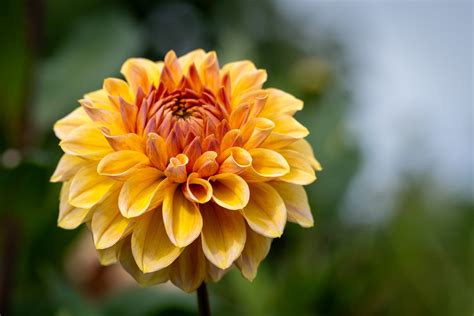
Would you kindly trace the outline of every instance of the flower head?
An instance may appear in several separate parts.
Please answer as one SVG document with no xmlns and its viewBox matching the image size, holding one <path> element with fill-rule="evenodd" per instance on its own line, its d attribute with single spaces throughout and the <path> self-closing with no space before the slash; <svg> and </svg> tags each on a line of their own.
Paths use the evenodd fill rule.
<svg viewBox="0 0 474 316">
<path fill-rule="evenodd" d="M 54 129 L 64 153 L 50 181 L 62 183 L 58 226 L 71 230 L 86 222 L 91 231 L 102 263 L 109 264 L 118 261 L 141 284 L 149 285 L 170 280 L 185 291 L 193 291 L 205 280 L 217 280 L 234 264 L 239 268 L 243 276 L 251 280 L 256 276 L 258 266 L 269 251 L 271 240 L 282 235 L 287 219 L 308 228 L 314 223 L 303 186 L 316 180 L 315 170 L 321 170 L 309 144 L 304 138 L 309 131 L 292 117 L 295 112 L 302 109 L 303 102 L 278 89 L 262 89 L 268 74 L 248 61 L 233 62 L 220 67 L 215 53 L 196 50 L 178 58 L 172 50 L 166 56 L 164 62 L 154 62 L 144 59 L 128 59 L 120 69 L 126 80 L 110 78 L 104 80 L 103 88 L 85 95 L 80 102 L 81 106 L 55 124 Z"/>
</svg>

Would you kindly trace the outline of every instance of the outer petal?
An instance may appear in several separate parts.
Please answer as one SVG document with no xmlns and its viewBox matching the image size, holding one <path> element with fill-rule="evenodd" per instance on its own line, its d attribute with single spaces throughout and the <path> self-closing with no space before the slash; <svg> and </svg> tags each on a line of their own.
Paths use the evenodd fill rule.
<svg viewBox="0 0 474 316">
<path fill-rule="evenodd" d="M 119 259 L 120 251 L 123 245 L 123 239 L 112 246 L 111 247 L 103 249 L 98 249 L 97 251 L 100 263 L 103 265 L 107 266 L 116 263 Z"/>
<path fill-rule="evenodd" d="M 202 216 L 197 205 L 194 203 L 186 199 L 181 189 L 177 189 L 177 184 L 167 189 L 165 195 L 163 203 L 163 218 L 166 231 L 172 243 L 178 247 L 183 247 L 187 246 L 197 238 L 201 232 L 203 224 Z"/>
<path fill-rule="evenodd" d="M 249 202 L 247 206 L 243 208 L 242 212 L 247 222 L 252 229 L 258 233 L 271 238 L 279 237 L 282 235 L 287 218 L 286 208 L 283 200 L 275 189 L 271 185 L 264 183 L 252 183 L 254 184 L 249 184 L 251 193 Z"/>
<path fill-rule="evenodd" d="M 267 255 L 270 249 L 272 239 L 261 235 L 255 232 L 247 226 L 247 238 L 244 250 L 242 252 L 241 256 L 237 259 L 236 264 L 239 269 L 244 277 L 251 281 L 255 278 L 257 273 L 258 267 L 261 262 Z"/>
<path fill-rule="evenodd" d="M 204 253 L 208 260 L 212 262 L 217 267 L 221 269 L 226 269 L 231 266 L 234 261 L 239 257 L 245 245 L 246 235 L 245 222 L 240 213 L 227 210 L 212 203 L 208 203 L 201 208 L 204 223 L 201 237 L 202 239 L 202 246 Z"/>
<path fill-rule="evenodd" d="M 191 292 L 197 289 L 201 283 L 205 280 L 206 274 L 206 260 L 202 251 L 200 238 L 196 240 L 196 241 L 187 247 L 185 249 L 178 259 L 171 265 L 170 278 L 173 284 L 187 292 Z"/>
<path fill-rule="evenodd" d="M 95 126 L 91 124 L 87 124 L 76 128 L 69 133 L 60 143 L 60 145 L 64 152 L 71 155 L 92 159 L 100 159 L 112 150 L 109 144 L 99 129 Z"/>
<path fill-rule="evenodd" d="M 133 224 L 132 220 L 123 217 L 118 208 L 118 197 L 119 189 L 117 188 L 114 192 L 107 197 L 104 201 L 94 206 L 91 224 L 91 228 L 93 235 L 95 245 L 97 249 L 103 249 L 111 247 L 115 244 L 124 236 L 129 232 Z"/>
<path fill-rule="evenodd" d="M 75 229 L 81 224 L 86 221 L 90 213 L 90 209 L 88 208 L 84 209 L 75 207 L 69 204 L 68 199 L 70 187 L 70 182 L 65 182 L 62 186 L 60 196 L 60 203 L 58 220 L 57 222 L 59 227 L 66 229 Z"/>
<path fill-rule="evenodd" d="M 79 157 L 73 156 L 66 154 L 64 154 L 60 160 L 50 180 L 52 182 L 62 182 L 69 181 L 77 171 L 87 163 L 87 161 Z"/>
<path fill-rule="evenodd" d="M 275 124 L 275 127 L 272 132 L 264 142 L 262 146 L 270 148 L 280 148 L 290 144 L 295 141 L 296 141 L 305 137 L 309 134 L 309 131 L 293 117 L 289 115 L 281 115 L 272 119 Z"/>
<path fill-rule="evenodd" d="M 183 249 L 181 249 L 172 244 L 167 235 L 165 229 L 163 222 L 161 209 L 157 209 L 140 217 L 135 226 L 131 240 L 132 252 L 139 269 L 145 273 L 161 270 L 169 266 L 181 253 Z"/>
<path fill-rule="evenodd" d="M 260 114 L 260 116 L 272 118 L 279 116 L 284 113 L 284 114 L 293 115 L 298 111 L 302 110 L 303 106 L 303 102 L 291 95 L 283 91 L 274 88 L 264 89 L 268 94 L 268 96 L 264 107 Z"/>
<path fill-rule="evenodd" d="M 103 200 L 114 184 L 115 180 L 102 176 L 98 175 L 96 170 L 97 166 L 95 163 L 90 163 L 78 171 L 72 180 L 69 195 L 69 203 L 74 206 L 81 208 L 90 208 L 99 202 Z"/>
<path fill-rule="evenodd" d="M 54 125 L 54 131 L 57 137 L 61 140 L 65 138 L 75 129 L 81 126 L 92 122 L 82 107 L 78 107 L 73 111 L 69 114 L 63 118 L 57 121 Z"/>
<path fill-rule="evenodd" d="M 287 161 L 290 166 L 290 172 L 280 177 L 279 180 L 296 184 L 302 185 L 306 185 L 311 183 L 315 181 L 316 179 L 315 173 L 307 158 L 302 156 L 301 154 L 292 150 L 281 150 L 279 151 Z"/>
<path fill-rule="evenodd" d="M 289 145 L 283 148 L 283 149 L 287 149 L 295 151 L 301 154 L 306 158 L 310 160 L 309 161 L 312 167 L 317 171 L 321 171 L 322 167 L 320 163 L 315 159 L 313 150 L 311 146 L 308 141 L 304 139 L 300 139 Z"/>
<path fill-rule="evenodd" d="M 141 152 L 134 151 L 130 150 L 122 150 L 113 152 L 107 155 L 100 161 L 98 165 L 97 172 L 101 175 L 114 177 L 118 179 L 127 179 L 129 175 L 139 168 L 142 168 L 150 164 L 150 162 L 147 156 Z"/>
<path fill-rule="evenodd" d="M 118 204 L 121 212 L 125 217 L 136 217 L 160 205 L 163 200 L 166 187 L 171 184 L 171 182 L 162 178 L 162 173 L 154 168 L 145 168 L 138 171 L 125 182 L 120 193 Z"/>
<path fill-rule="evenodd" d="M 209 178 L 212 186 L 213 192 L 212 200 L 217 204 L 227 209 L 232 210 L 238 210 L 246 206 L 249 200 L 249 188 L 247 183 L 239 176 L 234 174 L 228 173 L 222 173 Z"/>
<path fill-rule="evenodd" d="M 132 253 L 131 244 L 130 238 L 127 238 L 123 243 L 120 253 L 119 259 L 122 266 L 140 285 L 145 286 L 149 286 L 168 281 L 169 277 L 169 267 L 155 272 L 149 273 L 143 273 L 139 268 L 136 263 Z"/>
<path fill-rule="evenodd" d="M 315 224 L 313 218 L 308 200 L 307 195 L 303 187 L 300 185 L 276 181 L 270 183 L 277 191 L 284 201 L 287 210 L 287 214 L 288 220 L 292 222 L 297 223 L 303 227 L 311 227 Z"/>
<path fill-rule="evenodd" d="M 160 67 L 152 61 L 142 58 L 130 58 L 122 65 L 121 72 L 125 77 L 130 87 L 133 94 L 135 94 L 139 87 L 146 93 L 148 92 L 150 87 L 152 84 L 157 85 L 158 81 L 161 71 Z"/>
</svg>

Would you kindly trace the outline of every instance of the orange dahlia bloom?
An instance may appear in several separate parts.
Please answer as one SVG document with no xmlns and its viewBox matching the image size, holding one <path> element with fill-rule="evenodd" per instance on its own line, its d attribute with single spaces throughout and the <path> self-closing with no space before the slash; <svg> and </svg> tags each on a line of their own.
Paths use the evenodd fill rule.
<svg viewBox="0 0 474 316">
<path fill-rule="evenodd" d="M 64 153 L 50 181 L 62 183 L 58 226 L 71 230 L 86 222 L 91 232 L 102 263 L 109 264 L 118 261 L 141 284 L 149 285 L 169 280 L 185 291 L 193 291 L 205 280 L 218 280 L 234 263 L 248 280 L 256 276 L 258 266 L 268 253 L 272 239 L 281 236 L 287 220 L 309 227 L 314 223 L 303 186 L 316 180 L 315 170 L 321 170 L 307 141 L 308 130 L 293 118 L 294 113 L 303 107 L 303 102 L 280 90 L 261 88 L 267 77 L 266 71 L 257 69 L 250 61 L 233 62 L 220 67 L 215 53 L 196 50 L 179 58 L 170 50 L 163 63 L 137 58 L 127 60 L 120 69 L 126 80 L 106 78 L 102 89 L 86 94 L 80 102 L 81 106 L 55 124 L 54 129 Z"/>
</svg>

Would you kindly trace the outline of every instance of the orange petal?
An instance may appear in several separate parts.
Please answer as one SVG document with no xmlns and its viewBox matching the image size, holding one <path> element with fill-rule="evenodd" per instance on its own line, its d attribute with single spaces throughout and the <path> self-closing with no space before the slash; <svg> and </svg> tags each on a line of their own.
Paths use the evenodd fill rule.
<svg viewBox="0 0 474 316">
<path fill-rule="evenodd" d="M 186 181 L 187 177 L 186 165 L 188 164 L 189 160 L 187 156 L 183 154 L 179 154 L 175 157 L 171 158 L 169 163 L 167 167 L 164 172 L 165 175 L 170 179 L 178 183 L 182 183 Z"/>
<path fill-rule="evenodd" d="M 179 247 L 184 247 L 190 244 L 198 237 L 201 232 L 203 223 L 201 215 L 198 206 L 194 203 L 186 199 L 181 189 L 177 189 L 178 185 L 174 185 L 166 190 L 166 191 L 163 203 L 163 218 L 166 231 L 172 243 Z"/>
<path fill-rule="evenodd" d="M 212 195 L 212 186 L 207 180 L 200 178 L 198 173 L 191 173 L 187 179 L 186 186 L 184 186 L 184 193 L 186 197 L 190 200 L 200 204 L 207 203 L 211 199 Z"/>
<path fill-rule="evenodd" d="M 80 168 L 87 164 L 87 160 L 83 159 L 79 157 L 73 156 L 66 154 L 64 154 L 60 160 L 53 174 L 50 179 L 51 182 L 62 182 L 69 181 Z"/>
<path fill-rule="evenodd" d="M 90 208 L 104 199 L 109 192 L 111 188 L 116 182 L 116 181 L 110 178 L 103 176 L 97 174 L 97 163 L 91 163 L 79 170 L 72 180 L 69 195 L 69 202 L 70 204 L 79 208 Z"/>
<path fill-rule="evenodd" d="M 200 177 L 205 178 L 214 175 L 218 170 L 219 166 L 217 162 L 216 163 L 217 153 L 214 151 L 206 151 L 198 158 L 194 164 L 193 168 L 193 172 L 197 172 L 198 173 Z"/>
<path fill-rule="evenodd" d="M 140 218 L 134 228 L 131 242 L 132 252 L 139 269 L 145 273 L 154 272 L 168 267 L 180 254 L 182 250 L 171 243 L 166 233 L 163 222 L 161 209 L 157 209 L 147 213 Z"/>
<path fill-rule="evenodd" d="M 252 229 L 258 233 L 271 238 L 279 237 L 282 235 L 287 218 L 286 208 L 283 200 L 275 189 L 271 185 L 264 183 L 253 183 L 249 185 L 251 194 L 249 202 L 246 207 L 243 208 L 242 212 L 247 222 Z"/>
<path fill-rule="evenodd" d="M 145 286 L 149 286 L 154 285 L 159 283 L 163 283 L 169 280 L 169 274 L 170 268 L 168 267 L 158 271 L 150 273 L 143 273 L 137 265 L 132 252 L 130 237 L 123 241 L 123 245 L 120 251 L 119 259 L 122 266 L 140 285 Z"/>
<path fill-rule="evenodd" d="M 114 245 L 131 231 L 133 221 L 122 216 L 118 207 L 118 194 L 120 190 L 117 189 L 114 193 L 110 194 L 104 201 L 94 206 L 91 224 L 91 229 L 93 236 L 95 247 L 98 249 L 103 249 L 108 248 Z"/>
<path fill-rule="evenodd" d="M 234 174 L 228 173 L 221 173 L 223 174 L 218 174 L 209 178 L 212 186 L 213 192 L 212 200 L 217 204 L 227 209 L 232 210 L 237 210 L 241 209 L 246 206 L 249 200 L 249 188 L 246 182 L 239 176 Z"/>
<path fill-rule="evenodd" d="M 279 152 L 284 156 L 290 166 L 290 172 L 280 177 L 279 176 L 279 180 L 291 183 L 302 185 L 306 185 L 315 182 L 316 178 L 314 170 L 308 161 L 308 159 L 299 153 L 292 150 L 280 150 Z"/>
<path fill-rule="evenodd" d="M 208 203 L 202 207 L 201 211 L 204 223 L 201 237 L 202 239 L 202 248 L 207 259 L 220 269 L 226 269 L 231 266 L 234 261 L 239 257 L 244 247 L 246 238 L 246 233 L 245 222 L 240 213 L 227 210 L 212 203 Z"/>
<path fill-rule="evenodd" d="M 159 170 L 165 170 L 168 159 L 166 145 L 164 139 L 159 135 L 155 133 L 149 133 L 148 135 L 146 148 L 148 156 L 149 156 L 151 161 Z"/>
<path fill-rule="evenodd" d="M 118 203 L 122 215 L 129 218 L 132 217 L 136 217 L 159 206 L 162 202 L 164 197 L 164 192 L 168 185 L 171 185 L 171 181 L 167 180 L 163 180 L 163 174 L 155 168 L 143 168 L 130 177 L 124 184 L 121 190 Z"/>
<path fill-rule="evenodd" d="M 107 155 L 100 161 L 98 165 L 97 172 L 101 175 L 107 176 L 114 177 L 118 179 L 125 180 L 134 172 L 138 169 L 145 167 L 149 165 L 149 161 L 148 157 L 144 154 L 140 152 L 128 150 L 119 151 L 113 152 Z"/>
<path fill-rule="evenodd" d="M 314 224 L 314 222 L 309 203 L 307 195 L 303 187 L 300 185 L 276 181 L 270 183 L 274 189 L 276 189 L 279 194 L 282 198 L 285 204 L 287 211 L 288 222 L 289 221 L 296 223 L 304 227 L 312 227 Z"/>
<path fill-rule="evenodd" d="M 245 278 L 251 281 L 256 277 L 257 273 L 258 267 L 263 260 L 267 255 L 270 249 L 272 239 L 261 235 L 255 232 L 247 226 L 247 236 L 245 246 L 240 257 L 236 260 L 236 264 Z"/>
<path fill-rule="evenodd" d="M 200 239 L 197 239 L 194 243 L 185 248 L 185 249 L 176 261 L 172 264 L 170 274 L 170 279 L 172 283 L 186 292 L 191 292 L 197 289 L 205 279 L 206 275 L 206 260 L 202 251 Z"/>
<path fill-rule="evenodd" d="M 66 229 L 74 229 L 76 228 L 87 220 L 90 214 L 90 208 L 78 208 L 73 206 L 69 204 L 68 199 L 70 187 L 70 182 L 65 182 L 62 186 L 60 195 L 60 199 L 59 214 L 57 223 L 59 227 Z"/>
</svg>

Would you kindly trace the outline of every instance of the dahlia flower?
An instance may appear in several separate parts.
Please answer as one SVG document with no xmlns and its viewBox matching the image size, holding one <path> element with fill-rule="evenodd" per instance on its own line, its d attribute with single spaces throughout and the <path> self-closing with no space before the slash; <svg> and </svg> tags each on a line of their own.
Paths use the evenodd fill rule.
<svg viewBox="0 0 474 316">
<path fill-rule="evenodd" d="M 54 129 L 64 153 L 52 177 L 51 182 L 62 182 L 58 225 L 68 230 L 87 222 L 102 264 L 120 263 L 140 284 L 147 285 L 170 281 L 185 291 L 194 291 L 203 281 L 217 281 L 234 264 L 246 279 L 252 280 L 256 275 L 258 266 L 268 253 L 272 239 L 282 235 L 287 220 L 305 227 L 314 225 L 306 194 L 302 186 L 315 181 L 315 170 L 321 169 L 308 142 L 304 139 L 309 131 L 293 118 L 294 113 L 302 109 L 304 103 L 279 89 L 261 88 L 267 77 L 265 70 L 258 69 L 249 61 L 238 61 L 220 67 L 215 53 L 195 50 L 179 58 L 171 50 L 161 63 L 135 57 L 126 61 L 120 70 L 125 79 L 105 78 L 102 89 L 87 94 L 78 102 L 82 105 L 55 123 Z"/>
</svg>

